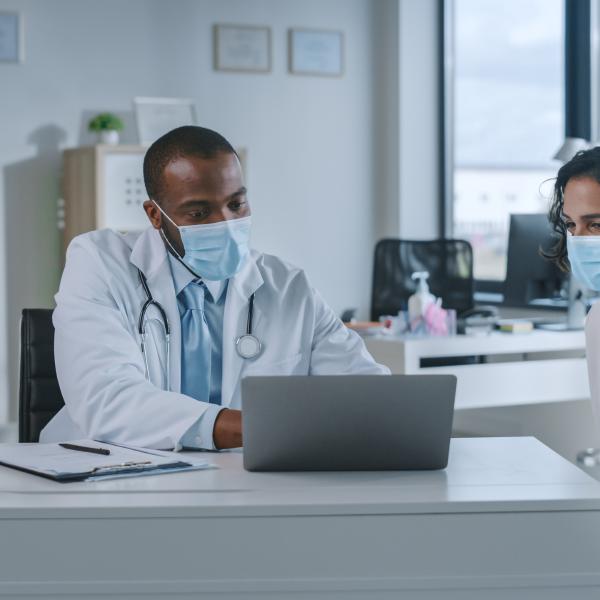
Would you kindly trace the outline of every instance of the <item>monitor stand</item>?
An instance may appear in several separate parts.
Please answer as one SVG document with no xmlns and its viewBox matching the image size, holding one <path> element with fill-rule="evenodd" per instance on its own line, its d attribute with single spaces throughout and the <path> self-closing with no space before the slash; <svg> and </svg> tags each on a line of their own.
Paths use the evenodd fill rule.
<svg viewBox="0 0 600 600">
<path fill-rule="evenodd" d="M 568 305 L 567 318 L 565 322 L 549 323 L 541 323 L 535 327 L 542 330 L 557 331 L 578 331 L 584 329 L 585 319 L 587 313 L 588 307 L 585 299 L 584 290 L 571 275 L 569 278 L 568 289 Z"/>
</svg>

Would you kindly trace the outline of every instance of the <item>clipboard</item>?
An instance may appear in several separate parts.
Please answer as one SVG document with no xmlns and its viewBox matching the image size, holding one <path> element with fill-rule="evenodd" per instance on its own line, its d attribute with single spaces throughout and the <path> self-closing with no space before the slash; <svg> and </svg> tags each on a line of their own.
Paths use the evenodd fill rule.
<svg viewBox="0 0 600 600">
<path fill-rule="evenodd" d="M 92 440 L 77 440 L 68 442 L 78 446 L 101 448 L 111 451 L 109 455 L 103 455 L 67 449 L 53 443 L 42 443 L 0 444 L 0 465 L 63 483 L 82 481 L 95 481 L 118 478 L 160 474 L 214 468 L 215 466 L 202 460 L 181 460 L 176 453 L 139 448 Z"/>
</svg>

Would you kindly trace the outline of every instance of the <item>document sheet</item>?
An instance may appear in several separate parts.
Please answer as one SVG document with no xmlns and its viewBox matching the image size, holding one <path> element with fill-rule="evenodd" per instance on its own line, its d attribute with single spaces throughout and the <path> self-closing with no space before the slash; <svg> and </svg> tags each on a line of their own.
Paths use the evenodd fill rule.
<svg viewBox="0 0 600 600">
<path fill-rule="evenodd" d="M 104 479 L 117 476 L 129 476 L 211 468 L 214 467 L 203 459 L 191 459 L 187 455 L 184 461 L 177 453 L 137 448 L 91 440 L 68 440 L 70 444 L 90 448 L 101 448 L 109 450 L 110 454 L 106 455 L 63 448 L 58 443 L 38 443 L 0 444 L 0 463 L 5 465 L 62 481 L 69 481 L 89 479 Z"/>
</svg>

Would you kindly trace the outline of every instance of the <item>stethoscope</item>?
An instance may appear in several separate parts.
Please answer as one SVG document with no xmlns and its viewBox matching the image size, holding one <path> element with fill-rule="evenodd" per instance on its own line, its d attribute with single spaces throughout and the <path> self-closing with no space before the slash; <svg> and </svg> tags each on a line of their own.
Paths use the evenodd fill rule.
<svg viewBox="0 0 600 600">
<path fill-rule="evenodd" d="M 141 340 L 140 346 L 144 359 L 146 374 L 146 378 L 149 378 L 149 366 L 146 350 L 147 322 L 154 321 L 159 322 L 165 335 L 166 358 L 166 389 L 170 390 L 170 376 L 169 372 L 170 358 L 170 338 L 171 330 L 166 312 L 159 302 L 154 299 L 148 285 L 145 275 L 138 268 L 138 276 L 146 296 L 146 300 L 141 308 L 138 321 L 138 330 Z M 244 359 L 254 359 L 261 353 L 262 345 L 260 341 L 252 332 L 253 324 L 253 310 L 255 295 L 254 293 L 249 297 L 246 329 L 246 333 L 238 337 L 235 342 L 237 354 Z M 146 319 L 147 313 L 151 306 L 158 311 L 160 318 Z"/>
</svg>

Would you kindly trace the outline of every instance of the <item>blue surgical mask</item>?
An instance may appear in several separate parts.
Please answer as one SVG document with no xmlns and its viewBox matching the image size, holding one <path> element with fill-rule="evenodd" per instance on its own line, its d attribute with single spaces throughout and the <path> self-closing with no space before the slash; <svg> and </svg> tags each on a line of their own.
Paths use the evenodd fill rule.
<svg viewBox="0 0 600 600">
<path fill-rule="evenodd" d="M 580 283 L 590 290 L 600 291 L 600 236 L 574 236 L 567 234 L 567 247 L 568 257 L 572 273 Z"/>
<path fill-rule="evenodd" d="M 211 224 L 203 224 L 187 226 L 179 226 L 155 203 L 162 214 L 179 230 L 185 252 L 183 257 L 179 256 L 168 239 L 164 236 L 171 248 L 182 261 L 195 273 L 207 280 L 219 281 L 231 278 L 240 271 L 249 253 L 249 244 L 251 225 L 251 216 L 223 221 Z"/>
</svg>

